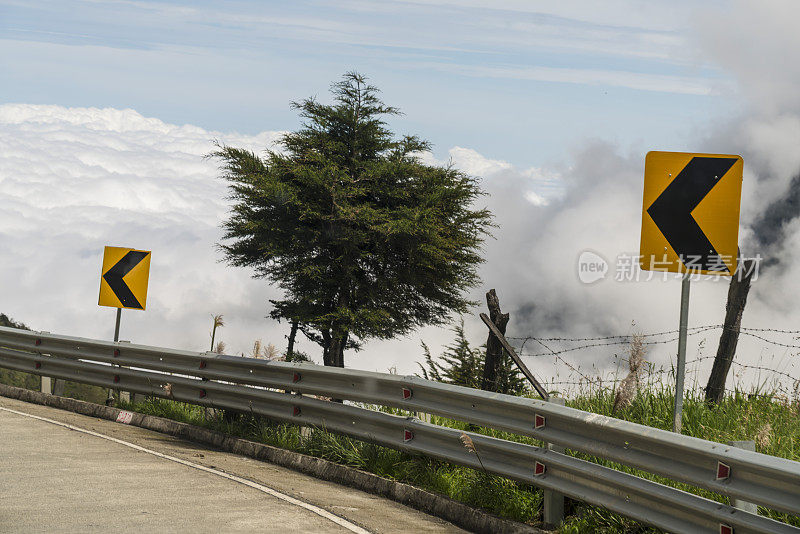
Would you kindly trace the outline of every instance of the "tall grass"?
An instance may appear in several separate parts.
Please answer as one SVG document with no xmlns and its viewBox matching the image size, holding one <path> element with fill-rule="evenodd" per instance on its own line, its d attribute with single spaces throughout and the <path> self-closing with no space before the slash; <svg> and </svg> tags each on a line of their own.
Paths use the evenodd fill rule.
<svg viewBox="0 0 800 534">
<path fill-rule="evenodd" d="M 95 403 L 100 404 L 104 404 L 107 397 L 107 391 L 99 387 L 65 380 L 63 396 Z M 0 368 L 0 383 L 13 386 L 36 391 L 40 391 L 41 387 L 41 377 L 28 373 Z"/>
</svg>

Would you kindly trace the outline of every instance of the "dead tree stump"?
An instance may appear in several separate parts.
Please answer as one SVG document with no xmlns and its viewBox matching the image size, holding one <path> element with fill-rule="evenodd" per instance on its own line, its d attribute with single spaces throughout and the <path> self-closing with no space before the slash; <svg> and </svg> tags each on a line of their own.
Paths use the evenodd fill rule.
<svg viewBox="0 0 800 534">
<path fill-rule="evenodd" d="M 498 369 L 502 361 L 503 355 L 503 347 L 499 339 L 490 331 L 488 337 L 486 345 L 486 357 L 484 367 L 484 373 L 480 389 L 497 392 L 497 381 Z M 504 336 L 509 319 L 509 313 L 502 314 L 495 289 L 491 289 L 486 295 L 487 304 L 489 309 L 491 321 Z"/>
<path fill-rule="evenodd" d="M 713 367 L 705 391 L 705 401 L 710 404 L 717 404 L 721 402 L 724 396 L 726 378 L 729 372 L 737 346 L 742 317 L 751 284 L 751 280 L 755 270 L 755 260 L 742 260 L 738 270 L 731 279 L 727 300 L 725 321 Z"/>
</svg>

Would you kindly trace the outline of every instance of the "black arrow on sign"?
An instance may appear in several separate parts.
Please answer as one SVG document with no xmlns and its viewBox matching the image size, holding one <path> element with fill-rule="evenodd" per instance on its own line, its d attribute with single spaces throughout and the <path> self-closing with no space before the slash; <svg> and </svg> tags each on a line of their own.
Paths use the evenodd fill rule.
<svg viewBox="0 0 800 534">
<path fill-rule="evenodd" d="M 150 253 L 139 251 L 130 251 L 102 276 L 124 307 L 143 309 L 143 306 L 139 302 L 123 279 L 128 273 L 146 257 Z"/>
<path fill-rule="evenodd" d="M 647 210 L 649 214 L 676 253 L 684 260 L 693 260 L 690 268 L 714 271 L 728 271 L 727 267 L 722 265 L 717 252 L 695 220 L 691 213 L 736 162 L 736 158 L 693 157 L 688 163 Z"/>
</svg>

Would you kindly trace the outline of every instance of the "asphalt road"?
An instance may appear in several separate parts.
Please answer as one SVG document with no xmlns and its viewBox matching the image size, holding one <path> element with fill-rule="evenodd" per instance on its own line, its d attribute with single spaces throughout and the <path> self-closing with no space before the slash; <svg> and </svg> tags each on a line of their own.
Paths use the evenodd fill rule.
<svg viewBox="0 0 800 534">
<path fill-rule="evenodd" d="M 356 490 L 320 480 L 278 466 L 219 451 L 140 428 L 0 397 L 0 532 L 115 532 L 195 532 L 361 533 L 416 532 L 432 533 L 464 532 L 453 525 L 394 502 Z"/>
</svg>

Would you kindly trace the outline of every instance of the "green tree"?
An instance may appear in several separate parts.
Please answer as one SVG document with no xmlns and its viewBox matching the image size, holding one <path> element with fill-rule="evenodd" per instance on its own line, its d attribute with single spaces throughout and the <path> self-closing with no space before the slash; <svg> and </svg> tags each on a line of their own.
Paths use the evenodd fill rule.
<svg viewBox="0 0 800 534">
<path fill-rule="evenodd" d="M 16 328 L 26 330 L 31 330 L 23 323 L 15 321 L 3 313 L 0 313 L 0 326 L 5 327 Z"/>
<path fill-rule="evenodd" d="M 425 365 L 418 362 L 423 378 L 436 381 L 479 389 L 483 379 L 485 344 L 478 348 L 471 347 L 464 333 L 463 318 L 459 324 L 453 327 L 455 338 L 440 357 L 441 363 L 434 360 L 427 345 L 423 341 L 422 346 L 424 351 Z M 504 351 L 498 367 L 496 381 L 497 385 L 496 392 L 514 395 L 520 395 L 528 391 L 525 380 L 508 354 Z"/>
<path fill-rule="evenodd" d="M 478 282 L 477 267 L 482 261 L 481 246 L 492 224 L 490 211 L 472 207 L 482 193 L 476 179 L 448 166 L 425 165 L 419 155 L 430 149 L 429 143 L 411 135 L 396 139 L 383 119 L 400 112 L 378 99 L 378 90 L 357 73 L 349 73 L 331 87 L 334 103 L 326 106 L 311 98 L 293 104 L 303 120 L 302 128 L 281 138 L 281 151 L 267 151 L 263 157 L 242 149 L 221 145 L 213 155 L 221 160 L 223 176 L 228 180 L 234 208 L 224 226 L 224 244 L 220 244 L 229 265 L 254 267 L 256 276 L 270 280 L 284 291 L 281 299 L 272 300 L 271 317 L 296 322 L 305 335 L 322 346 L 324 365 L 344 366 L 344 350 L 370 338 L 391 338 L 427 324 L 445 324 L 452 312 L 463 313 L 470 304 L 463 293 Z"/>
</svg>

